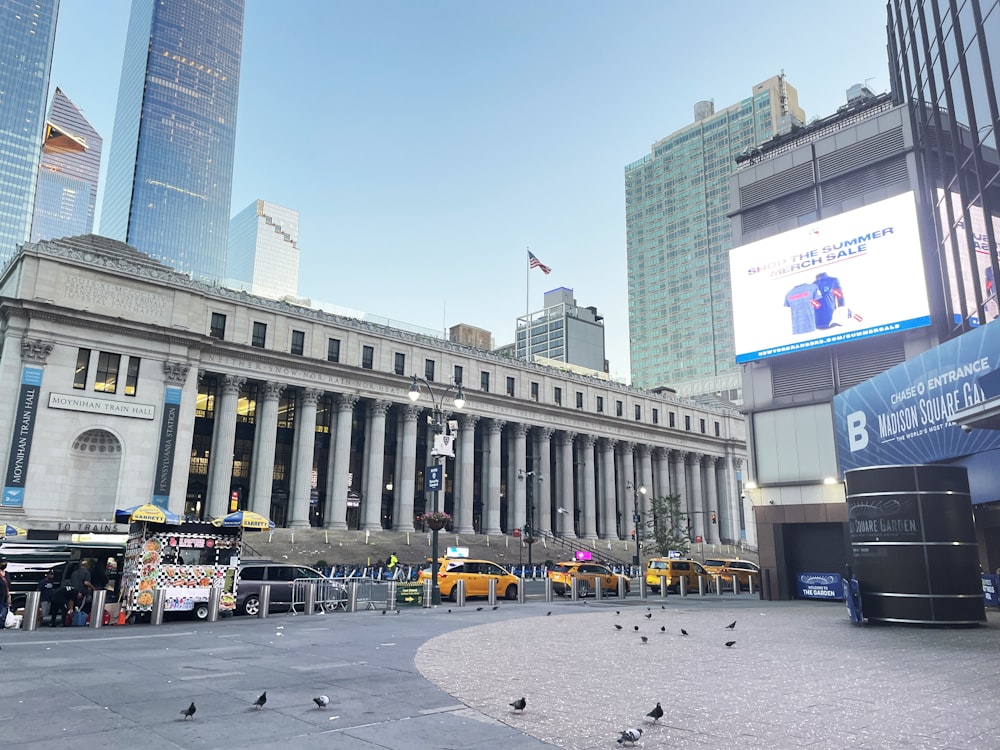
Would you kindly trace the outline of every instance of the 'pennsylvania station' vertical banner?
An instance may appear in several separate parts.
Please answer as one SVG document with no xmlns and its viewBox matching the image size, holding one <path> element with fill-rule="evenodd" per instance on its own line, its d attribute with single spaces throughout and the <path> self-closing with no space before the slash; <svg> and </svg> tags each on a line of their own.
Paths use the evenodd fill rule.
<svg viewBox="0 0 1000 750">
<path fill-rule="evenodd" d="M 871 466 L 922 464 L 947 460 L 1000 447 L 1000 431 L 978 429 L 968 433 L 948 421 L 954 413 L 987 399 L 976 380 L 1000 366 L 1000 320 L 973 330 L 892 368 L 834 397 L 833 404 L 834 427 L 841 471 Z"/>
<path fill-rule="evenodd" d="M 743 363 L 792 352 L 929 325 L 930 317 L 913 192 L 909 192 L 730 250 L 730 263 L 736 363 Z"/>
<path fill-rule="evenodd" d="M 23 508 L 26 480 L 33 433 L 38 408 L 43 369 L 34 367 L 23 367 L 20 391 L 15 413 L 14 426 L 1 505 L 5 507 Z"/>
<path fill-rule="evenodd" d="M 154 479 L 154 490 L 152 498 L 152 503 L 166 510 L 168 505 L 176 444 L 182 389 L 168 386 L 165 390 L 163 414 L 161 424 Z"/>
</svg>

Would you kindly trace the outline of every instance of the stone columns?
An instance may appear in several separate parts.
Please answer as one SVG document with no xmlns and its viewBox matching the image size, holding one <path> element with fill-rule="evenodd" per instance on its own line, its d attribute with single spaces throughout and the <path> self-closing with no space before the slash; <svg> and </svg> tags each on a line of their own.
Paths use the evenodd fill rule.
<svg viewBox="0 0 1000 750">
<path fill-rule="evenodd" d="M 592 539 L 597 539 L 595 485 L 594 448 L 597 439 L 592 435 L 582 435 L 578 444 L 581 454 L 583 479 L 582 483 L 581 502 L 582 519 L 581 538 Z"/>
<path fill-rule="evenodd" d="M 525 525 L 526 513 L 526 499 L 528 490 L 527 485 L 539 475 L 537 466 L 533 470 L 535 474 L 527 477 L 526 444 L 526 437 L 529 427 L 524 423 L 514 423 L 510 431 L 511 437 L 509 460 L 512 465 L 512 470 L 509 474 L 513 478 L 508 484 L 507 503 L 508 534 L 518 528 L 523 529 Z M 537 506 L 537 497 L 533 496 L 533 502 Z M 536 519 L 538 510 L 536 506 Z"/>
<path fill-rule="evenodd" d="M 575 436 L 574 432 L 566 431 L 559 433 L 557 440 L 558 456 L 557 460 L 559 475 L 556 528 L 560 536 L 575 536 L 574 519 L 575 514 L 574 493 L 574 476 L 573 445 Z"/>
<path fill-rule="evenodd" d="M 601 517 L 600 538 L 609 540 L 618 538 L 617 508 L 616 503 L 614 453 L 616 440 L 602 437 L 599 442 L 599 462 Z"/>
<path fill-rule="evenodd" d="M 294 449 L 294 463 L 289 528 L 308 528 L 310 524 L 309 514 L 315 439 L 317 404 L 322 392 L 317 389 L 305 389 L 299 393 L 295 422 Z"/>
<path fill-rule="evenodd" d="M 487 480 L 485 488 L 484 529 L 484 534 L 497 535 L 502 533 L 500 521 L 501 501 L 501 433 L 506 421 L 498 419 L 489 419 L 486 425 L 487 443 L 487 450 L 483 460 Z"/>
<path fill-rule="evenodd" d="M 261 390 L 262 399 L 256 420 L 255 443 L 255 452 L 250 510 L 266 517 L 271 515 L 271 499 L 272 495 L 277 422 L 278 403 L 285 386 L 275 382 L 266 382 Z"/>
<path fill-rule="evenodd" d="M 399 501 L 398 514 L 394 519 L 393 528 L 397 531 L 413 531 L 416 466 L 416 458 L 417 418 L 422 409 L 410 403 L 402 407 L 402 438 L 399 460 L 400 468 L 399 472 L 398 495 Z"/>
<path fill-rule="evenodd" d="M 619 449 L 616 456 L 618 468 L 617 476 L 618 478 L 616 490 L 622 517 L 622 539 L 631 539 L 635 530 L 634 513 L 634 497 L 628 483 L 635 484 L 635 477 L 633 451 L 633 443 L 626 441 L 618 443 Z"/>
<path fill-rule="evenodd" d="M 366 457 L 365 480 L 367 490 L 362 505 L 363 515 L 362 530 L 369 531 L 381 530 L 382 498 L 384 486 L 383 472 L 384 468 L 386 414 L 390 405 L 388 401 L 379 400 L 371 403 L 369 407 L 369 439 L 370 445 L 366 446 Z"/>
<path fill-rule="evenodd" d="M 460 444 L 456 458 L 459 465 L 459 490 L 453 502 L 455 512 L 453 525 L 455 533 L 475 533 L 474 524 L 474 497 L 475 479 L 474 475 L 475 457 L 475 429 L 479 416 L 465 414 L 460 417 Z"/>
<path fill-rule="evenodd" d="M 639 487 L 644 486 L 647 490 L 645 494 L 640 493 L 641 513 L 644 519 L 651 519 L 651 501 L 653 489 L 653 483 L 651 461 L 651 446 L 647 444 L 638 444 L 637 449 L 639 456 Z"/>
<path fill-rule="evenodd" d="M 675 488 L 675 492 L 680 498 L 680 502 L 679 506 L 680 510 L 687 518 L 689 526 L 691 522 L 690 511 L 691 510 L 688 499 L 686 475 L 687 453 L 681 451 L 671 450 L 671 461 L 674 467 L 676 483 Z"/>
<path fill-rule="evenodd" d="M 353 423 L 353 409 L 358 400 L 358 396 L 351 394 L 340 394 L 337 398 L 337 406 L 336 429 L 333 443 L 331 447 L 332 459 L 331 479 L 328 486 L 326 527 L 330 529 L 346 529 L 347 497 L 349 489 L 348 484 L 348 476 L 350 465 L 351 436 Z"/>
<path fill-rule="evenodd" d="M 549 475 L 551 465 L 551 438 L 554 431 L 550 428 L 540 428 L 535 431 L 537 442 L 537 451 L 538 461 L 534 464 L 534 468 L 540 478 L 535 484 L 536 495 L 533 499 L 535 514 L 535 522 L 540 533 L 552 533 L 553 529 L 552 520 L 552 497 L 553 477 Z"/>
<path fill-rule="evenodd" d="M 227 515 L 232 481 L 232 473 L 238 400 L 240 390 L 245 382 L 245 378 L 229 375 L 222 375 L 219 380 L 221 394 L 215 407 L 215 420 L 210 461 L 210 479 L 208 485 L 208 516 L 213 519 Z"/>
<path fill-rule="evenodd" d="M 720 506 L 717 485 L 717 463 L 720 457 L 705 455 L 707 487 L 706 498 L 706 542 L 715 543 L 720 542 L 720 525 L 721 521 L 718 517 L 718 511 Z M 714 511 L 717 516 L 717 523 L 713 524 L 710 520 Z"/>
<path fill-rule="evenodd" d="M 694 537 L 700 536 L 705 540 L 705 526 L 704 501 L 702 479 L 702 455 L 695 453 L 689 453 L 691 468 L 691 485 L 690 489 L 691 513 L 693 520 Z"/>
<path fill-rule="evenodd" d="M 654 483 L 654 497 L 667 497 L 670 493 L 668 454 L 667 448 L 657 447 L 653 451 L 655 480 Z"/>
</svg>

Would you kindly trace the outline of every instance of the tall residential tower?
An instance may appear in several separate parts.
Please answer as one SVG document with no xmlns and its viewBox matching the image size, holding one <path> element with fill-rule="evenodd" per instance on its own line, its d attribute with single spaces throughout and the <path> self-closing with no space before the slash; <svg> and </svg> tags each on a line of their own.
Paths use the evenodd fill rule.
<svg viewBox="0 0 1000 750">
<path fill-rule="evenodd" d="M 729 210 L 729 181 L 737 155 L 804 121 L 806 115 L 798 105 L 796 90 L 779 74 L 755 86 L 751 96 L 718 112 L 708 100 L 695 105 L 695 122 L 653 144 L 649 154 L 625 167 L 628 282 L 632 380 L 637 388 L 673 387 L 683 395 L 737 391 L 740 377 L 734 358 L 732 308 L 729 295 L 728 251 L 731 245 Z"/>
<path fill-rule="evenodd" d="M 244 10 L 244 0 L 134 0 L 131 11 L 109 160 L 101 228 L 103 234 L 124 241 L 164 263 L 199 280 L 218 282 L 225 277 Z"/>
<path fill-rule="evenodd" d="M 0 0 L 0 264 L 9 259 L 18 246 L 30 238 L 33 199 L 41 149 L 59 0 Z"/>
</svg>

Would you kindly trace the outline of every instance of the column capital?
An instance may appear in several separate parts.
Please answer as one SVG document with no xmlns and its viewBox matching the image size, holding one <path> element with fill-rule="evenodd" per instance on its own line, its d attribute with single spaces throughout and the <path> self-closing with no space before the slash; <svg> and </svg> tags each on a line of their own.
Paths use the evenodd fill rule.
<svg viewBox="0 0 1000 750">
<path fill-rule="evenodd" d="M 462 430 L 473 430 L 478 422 L 480 416 L 471 414 L 462 414 L 459 421 Z"/>
<path fill-rule="evenodd" d="M 501 419 L 492 418 L 488 420 L 487 427 L 489 434 L 499 434 L 502 430 L 506 423 L 506 421 Z"/>
<path fill-rule="evenodd" d="M 520 438 L 526 437 L 528 430 L 529 432 L 530 426 L 526 423 L 518 422 L 511 425 L 511 431 L 514 436 Z"/>
<path fill-rule="evenodd" d="M 53 343 L 37 339 L 30 339 L 26 337 L 21 339 L 21 355 L 23 361 L 34 362 L 44 364 L 48 356 L 54 347 Z"/>
<path fill-rule="evenodd" d="M 176 362 L 164 361 L 162 365 L 165 379 L 167 383 L 180 384 L 185 383 L 191 366 Z"/>
<path fill-rule="evenodd" d="M 246 378 L 244 377 L 228 374 L 223 374 L 220 379 L 223 394 L 230 395 L 238 395 L 240 390 L 246 382 Z"/>
<path fill-rule="evenodd" d="M 343 412 L 351 412 L 360 398 L 355 394 L 347 394 L 343 393 L 338 395 L 337 401 L 338 407 L 338 411 Z"/>
<path fill-rule="evenodd" d="M 321 389 L 307 388 L 300 391 L 300 397 L 302 405 L 308 405 L 315 406 L 324 393 Z"/>
<path fill-rule="evenodd" d="M 414 404 L 404 404 L 402 410 L 402 415 L 404 422 L 415 422 L 423 408 Z"/>
<path fill-rule="evenodd" d="M 706 454 L 702 457 L 704 465 L 707 467 L 713 467 L 717 466 L 720 461 L 723 460 L 720 456 Z"/>
<path fill-rule="evenodd" d="M 602 437 L 600 440 L 600 446 L 602 451 L 614 451 L 618 442 L 617 439 L 613 438 Z"/>
<path fill-rule="evenodd" d="M 286 386 L 282 383 L 271 381 L 265 382 L 261 390 L 263 400 L 268 401 L 275 401 L 279 399 L 284 391 Z"/>
<path fill-rule="evenodd" d="M 669 452 L 667 448 L 661 446 L 657 446 L 653 448 L 653 455 L 657 460 L 661 460 L 667 457 Z"/>
<path fill-rule="evenodd" d="M 540 428 L 537 428 L 536 433 L 541 440 L 546 441 L 550 441 L 555 432 L 553 428 L 544 427 Z"/>
<path fill-rule="evenodd" d="M 649 444 L 644 443 L 640 443 L 635 446 L 635 450 L 638 452 L 639 456 L 644 458 L 650 456 L 652 448 Z"/>
<path fill-rule="evenodd" d="M 557 440 L 558 444 L 562 446 L 568 445 L 572 445 L 576 436 L 576 433 L 572 431 L 562 431 L 558 433 Z"/>
<path fill-rule="evenodd" d="M 369 412 L 372 417 L 385 417 L 390 406 L 391 406 L 391 402 L 386 400 L 375 400 L 369 403 Z"/>
<path fill-rule="evenodd" d="M 597 437 L 591 434 L 584 434 L 580 436 L 579 444 L 582 448 L 588 450 L 592 450 L 597 441 Z"/>
<path fill-rule="evenodd" d="M 732 462 L 734 470 L 739 470 L 742 466 L 744 462 L 743 458 L 736 457 L 732 457 Z"/>
</svg>

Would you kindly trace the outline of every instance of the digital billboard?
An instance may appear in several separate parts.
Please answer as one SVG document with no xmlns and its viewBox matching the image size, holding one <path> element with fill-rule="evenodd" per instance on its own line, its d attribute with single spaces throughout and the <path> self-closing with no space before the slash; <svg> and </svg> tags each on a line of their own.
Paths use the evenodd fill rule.
<svg viewBox="0 0 1000 750">
<path fill-rule="evenodd" d="M 929 325 L 930 317 L 913 192 L 909 192 L 730 250 L 730 263 L 736 358 L 738 363 Z"/>
<path fill-rule="evenodd" d="M 943 190 L 938 189 L 938 213 L 941 231 L 941 236 L 945 238 L 942 250 L 947 270 L 947 276 L 953 313 L 953 322 L 958 326 L 966 316 L 970 325 L 975 326 L 995 319 L 1000 311 L 998 307 L 997 294 L 991 262 L 989 236 L 987 232 L 985 215 L 981 207 L 969 206 L 969 215 L 974 253 L 970 253 L 960 196 L 954 193 L 950 194 L 952 212 L 956 228 L 954 248 L 949 230 L 948 214 Z M 978 284 L 984 302 L 985 320 L 980 320 L 976 310 L 976 300 L 974 287 Z M 992 217 L 994 237 L 1000 237 L 1000 219 Z M 959 269 L 955 268 L 955 255 L 952 250 L 957 249 Z M 963 307 L 959 289 L 960 284 L 966 301 Z"/>
</svg>

